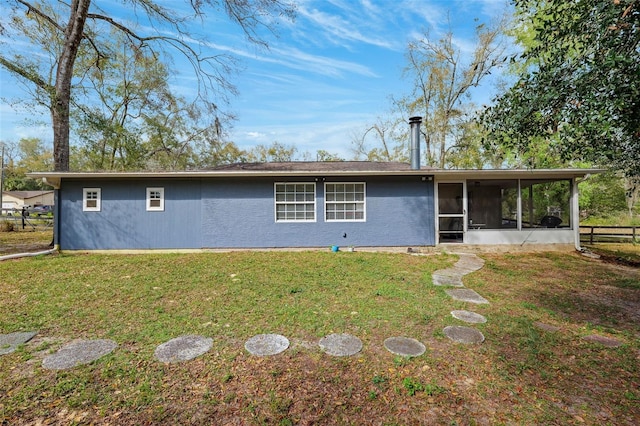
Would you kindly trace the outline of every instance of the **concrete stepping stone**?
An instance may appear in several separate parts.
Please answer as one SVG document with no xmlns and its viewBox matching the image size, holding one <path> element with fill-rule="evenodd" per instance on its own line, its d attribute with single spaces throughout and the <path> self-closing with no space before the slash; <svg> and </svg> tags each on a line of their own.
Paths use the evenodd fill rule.
<svg viewBox="0 0 640 426">
<path fill-rule="evenodd" d="M 0 355 L 8 354 L 13 352 L 22 344 L 26 343 L 32 339 L 38 332 L 17 332 L 6 334 L 0 335 Z"/>
<path fill-rule="evenodd" d="M 397 355 L 408 357 L 416 357 L 422 355 L 426 350 L 426 346 L 414 338 L 400 337 L 389 337 L 384 342 L 384 347 L 390 352 Z"/>
<path fill-rule="evenodd" d="M 483 316 L 479 314 L 472 312 L 464 310 L 455 310 L 450 313 L 455 318 L 464 321 L 468 323 L 486 323 L 487 319 Z"/>
<path fill-rule="evenodd" d="M 154 353 L 157 360 L 164 363 L 174 363 L 187 361 L 195 358 L 207 352 L 211 349 L 213 343 L 213 339 L 197 335 L 184 335 L 175 338 L 158 346 Z"/>
<path fill-rule="evenodd" d="M 451 289 L 445 290 L 447 294 L 451 296 L 453 299 L 461 301 L 479 304 L 487 304 L 490 302 L 484 298 L 477 293 L 473 290 L 464 288 L 465 289 Z"/>
<path fill-rule="evenodd" d="M 318 344 L 323 351 L 328 354 L 334 356 L 349 356 L 354 355 L 362 350 L 363 345 L 360 339 L 355 336 L 348 334 L 330 334 L 330 335 L 323 337 Z"/>
<path fill-rule="evenodd" d="M 443 331 L 446 336 L 450 339 L 454 341 L 459 343 L 470 344 L 477 344 L 482 343 L 485 339 L 484 335 L 479 331 L 475 329 L 470 327 L 460 326 L 446 326 Z"/>
<path fill-rule="evenodd" d="M 474 254 L 459 254 L 459 261 L 455 264 L 455 268 L 463 271 L 465 275 L 469 273 L 474 272 L 481 269 L 484 265 L 485 261 Z"/>
<path fill-rule="evenodd" d="M 464 287 L 462 280 L 463 276 L 481 269 L 484 265 L 484 260 L 478 257 L 474 254 L 459 254 L 459 259 L 454 266 L 449 268 L 438 270 L 432 273 L 432 280 L 434 285 L 447 286 Z"/>
<path fill-rule="evenodd" d="M 584 336 L 583 339 L 592 342 L 598 343 L 606 347 L 613 348 L 621 346 L 622 342 L 616 339 L 603 336 L 596 335 L 592 335 Z"/>
<path fill-rule="evenodd" d="M 72 368 L 81 365 L 90 363 L 110 353 L 118 346 L 115 341 L 104 339 L 98 339 L 94 340 L 80 340 L 74 341 L 64 346 L 55 353 L 49 356 L 45 357 L 42 363 L 43 368 L 54 370 L 63 370 Z"/>
<path fill-rule="evenodd" d="M 284 336 L 277 334 L 261 334 L 251 337 L 245 344 L 245 349 L 253 355 L 260 356 L 267 356 L 279 354 L 289 347 L 289 340 Z"/>
<path fill-rule="evenodd" d="M 441 286 L 447 286 L 462 287 L 464 286 L 460 275 L 453 275 L 443 274 L 441 270 L 432 274 L 432 281 L 434 285 Z"/>
</svg>

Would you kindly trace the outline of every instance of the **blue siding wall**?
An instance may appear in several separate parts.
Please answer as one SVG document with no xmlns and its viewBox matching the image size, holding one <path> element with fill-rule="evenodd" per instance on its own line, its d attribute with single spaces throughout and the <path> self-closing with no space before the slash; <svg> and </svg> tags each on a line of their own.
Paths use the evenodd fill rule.
<svg viewBox="0 0 640 426">
<path fill-rule="evenodd" d="M 65 180 L 60 191 L 61 204 L 60 245 L 62 249 L 125 249 L 182 248 L 314 247 L 335 245 L 344 246 L 402 246 L 435 245 L 434 195 L 433 182 L 413 177 L 378 177 L 335 179 L 340 182 L 366 182 L 366 222 L 325 222 L 324 217 L 324 181 L 316 182 L 316 223 L 275 223 L 274 184 L 285 180 L 268 178 L 202 179 L 130 181 L 126 180 L 82 182 Z M 82 212 L 82 199 L 83 187 L 99 187 L 102 191 L 102 212 Z M 145 207 L 146 187 L 165 187 L 165 212 L 146 212 Z M 289 182 L 314 182 L 307 178 L 293 179 L 288 177 Z"/>
<path fill-rule="evenodd" d="M 181 180 L 173 179 L 164 181 L 154 180 L 143 181 L 123 180 L 82 182 L 64 180 L 60 190 L 61 206 L 60 237 L 59 242 L 61 249 L 81 250 L 86 249 L 151 249 L 174 248 L 201 248 L 200 231 L 200 180 Z M 165 187 L 165 211 L 146 211 L 146 187 Z M 101 188 L 101 212 L 84 212 L 82 208 L 84 187 L 93 188 Z"/>
</svg>

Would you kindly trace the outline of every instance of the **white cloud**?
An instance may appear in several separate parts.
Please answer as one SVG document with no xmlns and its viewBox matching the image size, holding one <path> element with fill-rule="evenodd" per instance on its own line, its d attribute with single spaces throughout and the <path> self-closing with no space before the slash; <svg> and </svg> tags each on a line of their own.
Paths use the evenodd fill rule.
<svg viewBox="0 0 640 426">
<path fill-rule="evenodd" d="M 256 139 L 260 140 L 264 139 L 267 135 L 266 134 L 261 132 L 256 132 L 252 131 L 250 132 L 246 132 L 245 135 L 250 139 Z"/>
<path fill-rule="evenodd" d="M 331 43 L 337 45 L 345 45 L 345 43 L 362 43 L 387 49 L 391 49 L 393 45 L 389 38 L 381 35 L 380 31 L 375 31 L 374 24 L 371 19 L 362 20 L 363 12 L 360 7 L 355 7 L 358 3 L 350 2 L 334 2 L 334 5 L 339 7 L 341 14 L 325 12 L 316 8 L 306 8 L 303 4 L 298 10 L 299 16 L 307 20 L 309 25 L 316 27 L 316 31 L 314 31 L 314 37 L 324 37 Z M 374 13 L 378 11 L 374 8 L 370 7 L 366 9 L 366 14 L 369 18 L 376 17 Z"/>
</svg>

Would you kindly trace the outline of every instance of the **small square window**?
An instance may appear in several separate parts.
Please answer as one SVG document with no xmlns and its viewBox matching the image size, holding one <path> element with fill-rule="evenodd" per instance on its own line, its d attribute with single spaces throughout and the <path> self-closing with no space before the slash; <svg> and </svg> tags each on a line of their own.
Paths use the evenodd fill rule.
<svg viewBox="0 0 640 426">
<path fill-rule="evenodd" d="M 83 188 L 83 211 L 101 211 L 101 188 Z"/>
<path fill-rule="evenodd" d="M 164 211 L 164 188 L 147 188 L 146 203 L 146 211 Z"/>
</svg>

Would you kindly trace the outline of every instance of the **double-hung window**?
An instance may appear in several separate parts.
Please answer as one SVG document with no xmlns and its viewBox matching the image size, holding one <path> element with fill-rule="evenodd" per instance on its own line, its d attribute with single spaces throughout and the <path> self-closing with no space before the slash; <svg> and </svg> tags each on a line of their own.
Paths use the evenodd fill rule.
<svg viewBox="0 0 640 426">
<path fill-rule="evenodd" d="M 327 222 L 334 221 L 366 221 L 366 204 L 365 206 L 366 192 L 365 183 L 325 183 L 325 219 Z"/>
<path fill-rule="evenodd" d="M 156 188 L 147 188 L 146 193 L 146 211 L 164 211 L 164 188 L 154 187 Z"/>
<path fill-rule="evenodd" d="M 316 190 L 315 183 L 275 183 L 275 218 L 276 222 L 315 222 L 316 218 L 316 199 L 315 194 Z"/>
<path fill-rule="evenodd" d="M 101 211 L 101 188 L 83 188 L 83 211 Z"/>
</svg>

